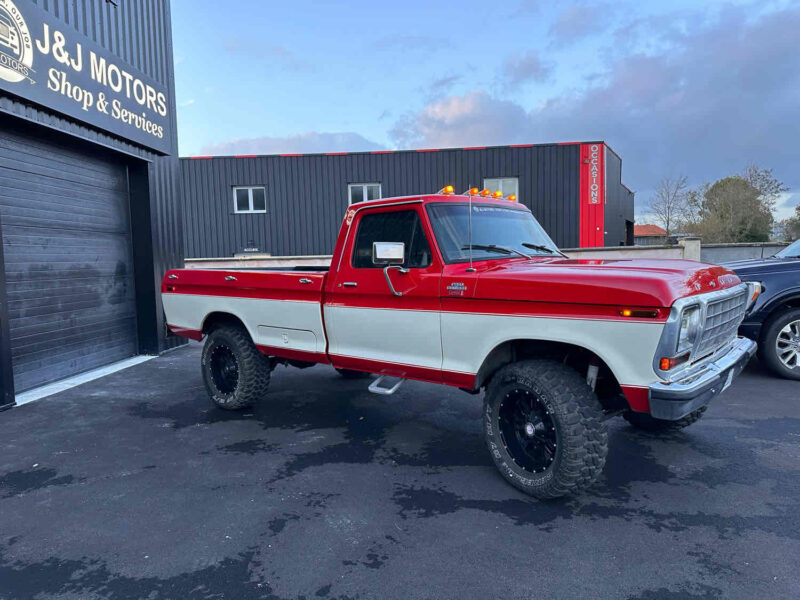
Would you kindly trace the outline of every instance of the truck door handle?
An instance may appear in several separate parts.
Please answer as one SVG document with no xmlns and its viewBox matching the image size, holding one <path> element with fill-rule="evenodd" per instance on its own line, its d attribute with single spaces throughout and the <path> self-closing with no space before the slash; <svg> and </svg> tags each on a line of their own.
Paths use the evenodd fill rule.
<svg viewBox="0 0 800 600">
<path fill-rule="evenodd" d="M 409 271 L 409 269 L 395 265 L 389 265 L 384 268 L 383 271 L 385 278 L 389 288 L 393 295 L 398 296 L 402 296 L 403 292 L 396 291 L 392 283 L 388 273 L 390 269 L 398 269 L 399 273 L 403 274 L 407 274 Z"/>
<path fill-rule="evenodd" d="M 303 278 L 299 279 L 299 281 L 300 284 L 311 284 L 312 282 L 312 280 L 308 278 Z"/>
<path fill-rule="evenodd" d="M 178 275 L 174 274 L 170 274 L 169 276 L 168 274 L 168 279 L 178 279 Z"/>
<path fill-rule="evenodd" d="M 228 276 L 226 276 L 225 279 L 227 281 L 235 281 L 238 279 L 234 276 L 230 275 Z"/>
<path fill-rule="evenodd" d="M 357 287 L 357 282 L 343 282 L 343 285 L 346 287 Z"/>
</svg>

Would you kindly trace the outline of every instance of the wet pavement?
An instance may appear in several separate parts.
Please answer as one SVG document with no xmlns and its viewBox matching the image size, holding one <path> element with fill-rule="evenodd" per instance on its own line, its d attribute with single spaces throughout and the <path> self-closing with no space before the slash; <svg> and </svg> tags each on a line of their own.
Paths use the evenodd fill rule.
<svg viewBox="0 0 800 600">
<path fill-rule="evenodd" d="M 0 415 L 0 598 L 244 598 L 643 598 L 800 598 L 800 383 L 770 378 L 754 362 L 698 423 L 681 432 L 658 436 L 636 431 L 620 419 L 609 420 L 610 454 L 601 481 L 578 497 L 546 502 L 530 499 L 505 483 L 491 463 L 480 432 L 480 398 L 446 387 L 409 382 L 390 398 L 368 394 L 366 380 L 343 380 L 331 367 L 275 370 L 269 399 L 252 410 L 231 414 L 211 406 L 199 374 L 199 345 L 194 345 Z"/>
</svg>

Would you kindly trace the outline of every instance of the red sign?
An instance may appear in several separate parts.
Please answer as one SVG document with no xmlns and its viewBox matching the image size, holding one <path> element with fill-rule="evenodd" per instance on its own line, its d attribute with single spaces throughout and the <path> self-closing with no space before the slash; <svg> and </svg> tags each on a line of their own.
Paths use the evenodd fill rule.
<svg viewBox="0 0 800 600">
<path fill-rule="evenodd" d="M 604 163 L 605 148 L 603 143 L 580 144 L 580 152 L 579 223 L 579 247 L 604 247 L 605 172 Z"/>
</svg>

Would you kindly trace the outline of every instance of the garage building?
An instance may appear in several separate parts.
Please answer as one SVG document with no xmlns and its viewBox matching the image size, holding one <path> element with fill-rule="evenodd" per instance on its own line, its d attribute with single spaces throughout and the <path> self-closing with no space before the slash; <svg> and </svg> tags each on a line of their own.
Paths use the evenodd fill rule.
<svg viewBox="0 0 800 600">
<path fill-rule="evenodd" d="M 0 406 L 12 405 L 16 393 L 139 354 L 155 354 L 175 343 L 166 339 L 157 289 L 164 270 L 182 264 L 183 253 L 169 0 L 78 0 L 47 2 L 4 0 L 0 5 L 0 307 Z"/>
<path fill-rule="evenodd" d="M 280 255 L 324 255 L 332 252 L 341 221 L 349 204 L 376 198 L 432 193 L 450 184 L 459 192 L 476 186 L 513 194 L 530 209 L 560 248 L 633 245 L 634 195 L 622 182 L 622 160 L 604 141 L 575 143 L 524 144 L 512 146 L 316 154 L 290 154 L 266 156 L 195 157 L 181 159 L 184 223 L 185 257 L 213 258 L 245 253 Z"/>
</svg>

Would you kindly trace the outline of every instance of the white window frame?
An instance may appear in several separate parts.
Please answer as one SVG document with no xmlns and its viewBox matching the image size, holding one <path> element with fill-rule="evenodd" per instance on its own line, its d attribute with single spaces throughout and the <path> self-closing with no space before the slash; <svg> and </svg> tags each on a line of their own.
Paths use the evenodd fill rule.
<svg viewBox="0 0 800 600">
<path fill-rule="evenodd" d="M 519 177 L 515 176 L 500 176 L 498 177 L 484 178 L 483 183 L 483 189 L 489 189 L 493 191 L 497 191 L 496 184 L 491 184 L 488 182 L 503 180 L 513 180 L 517 183 L 515 184 L 516 190 L 512 192 L 506 192 L 505 190 L 501 190 L 504 197 L 508 196 L 513 193 L 519 198 Z"/>
<path fill-rule="evenodd" d="M 232 193 L 233 205 L 235 214 L 262 214 L 267 213 L 266 190 L 265 186 L 234 186 Z M 260 189 L 264 191 L 265 207 L 263 210 L 253 210 L 253 190 Z M 249 210 L 238 210 L 237 193 L 238 190 L 248 190 Z"/>
<path fill-rule="evenodd" d="M 367 186 L 378 186 L 379 190 L 377 199 L 382 199 L 382 184 L 379 182 L 366 182 L 362 183 L 358 182 L 348 184 L 348 205 L 352 205 L 352 189 L 356 187 L 362 187 L 362 196 L 366 199 L 367 195 L 366 190 Z"/>
</svg>

